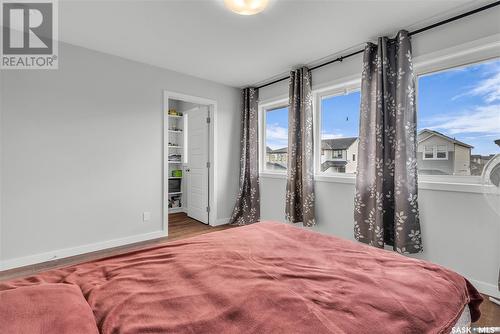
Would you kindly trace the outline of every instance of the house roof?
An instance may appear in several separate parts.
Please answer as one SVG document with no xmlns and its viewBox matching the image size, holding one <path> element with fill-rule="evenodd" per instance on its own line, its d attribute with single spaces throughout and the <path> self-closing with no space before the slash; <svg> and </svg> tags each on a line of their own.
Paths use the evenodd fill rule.
<svg viewBox="0 0 500 334">
<path fill-rule="evenodd" d="M 423 135 L 424 133 L 428 133 L 431 135 L 424 138 L 419 138 L 418 142 L 420 143 L 421 142 L 425 140 L 434 135 L 438 136 L 447 140 L 455 144 L 469 148 L 473 148 L 473 146 L 457 140 L 456 139 L 443 134 L 437 131 L 428 129 L 424 129 L 419 132 L 419 137 Z"/>
<path fill-rule="evenodd" d="M 321 148 L 327 150 L 344 150 L 349 148 L 358 138 L 356 137 L 347 137 L 347 138 L 325 139 L 322 140 L 321 144 Z"/>
<path fill-rule="evenodd" d="M 277 150 L 272 150 L 268 153 L 287 153 L 287 147 L 283 147 L 285 148 L 275 149 Z"/>
<path fill-rule="evenodd" d="M 347 165 L 347 161 L 341 161 L 330 160 L 323 162 L 321 165 L 321 171 L 323 172 L 330 168 L 331 167 L 343 167 Z"/>
<path fill-rule="evenodd" d="M 277 163 L 266 162 L 266 168 L 269 169 L 274 169 L 285 170 L 287 169 L 284 165 Z"/>
<path fill-rule="evenodd" d="M 334 160 L 328 160 L 323 163 L 322 166 L 325 166 L 326 168 L 331 167 L 340 167 L 345 166 L 347 165 L 347 161 L 341 160 L 338 161 Z"/>
<path fill-rule="evenodd" d="M 474 159 L 474 158 L 485 159 L 483 160 L 488 160 L 493 158 L 494 154 L 486 155 L 476 154 L 472 154 L 470 157 Z"/>
</svg>

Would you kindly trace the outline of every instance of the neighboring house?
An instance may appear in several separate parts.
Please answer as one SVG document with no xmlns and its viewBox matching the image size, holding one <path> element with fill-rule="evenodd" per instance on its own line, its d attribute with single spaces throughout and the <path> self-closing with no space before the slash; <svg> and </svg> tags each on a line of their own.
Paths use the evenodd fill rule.
<svg viewBox="0 0 500 334">
<path fill-rule="evenodd" d="M 471 175 L 478 175 L 478 176 L 482 175 L 482 174 L 484 167 L 488 161 L 494 157 L 494 155 L 493 154 L 485 156 L 481 155 L 471 155 Z"/>
<path fill-rule="evenodd" d="M 358 137 L 353 137 L 351 138 L 323 139 L 321 145 L 321 171 L 324 172 L 349 173 L 355 173 L 357 165 Z M 274 150 L 269 147 L 266 147 L 266 169 L 271 170 L 285 170 L 287 166 L 287 147 Z"/>
<path fill-rule="evenodd" d="M 274 150 L 273 151 L 270 147 L 266 147 L 266 153 L 267 157 L 266 161 L 266 168 L 269 170 L 286 170 L 287 166 L 287 148 L 282 148 Z"/>
<path fill-rule="evenodd" d="M 417 160 L 418 172 L 423 175 L 480 175 L 485 164 L 492 156 L 471 155 L 472 146 L 433 130 L 425 129 L 418 134 Z M 335 173 L 355 173 L 357 168 L 358 152 L 358 137 L 350 137 L 348 138 L 324 139 L 321 142 L 321 171 Z M 287 164 L 287 147 L 274 150 L 266 146 L 266 168 L 269 170 L 286 170 Z"/>
<path fill-rule="evenodd" d="M 350 137 L 348 138 L 327 139 L 321 140 L 321 171 L 324 172 L 351 173 L 355 173 L 357 168 L 358 142 L 358 137 Z"/>
<path fill-rule="evenodd" d="M 272 150 L 268 151 L 269 161 L 270 162 L 282 163 L 283 164 L 286 166 L 287 162 L 287 147 L 283 148 L 277 149 L 276 150 Z"/>
<path fill-rule="evenodd" d="M 419 174 L 428 175 L 471 175 L 471 152 L 472 146 L 445 135 L 437 131 L 425 129 L 418 133 L 417 163 Z"/>
</svg>

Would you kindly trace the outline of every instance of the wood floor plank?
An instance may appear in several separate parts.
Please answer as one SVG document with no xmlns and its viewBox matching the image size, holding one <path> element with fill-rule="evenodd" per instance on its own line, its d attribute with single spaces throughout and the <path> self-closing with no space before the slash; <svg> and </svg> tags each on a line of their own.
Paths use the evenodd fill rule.
<svg viewBox="0 0 500 334">
<path fill-rule="evenodd" d="M 490 301 L 488 296 L 483 294 L 484 300 L 480 306 L 481 314 L 481 318 L 475 323 L 473 327 L 500 327 L 500 306 Z"/>
</svg>

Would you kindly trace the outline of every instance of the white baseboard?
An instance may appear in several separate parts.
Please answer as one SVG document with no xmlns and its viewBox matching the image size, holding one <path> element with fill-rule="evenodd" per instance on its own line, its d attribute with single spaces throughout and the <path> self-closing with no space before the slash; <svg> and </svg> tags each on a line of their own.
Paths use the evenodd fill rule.
<svg viewBox="0 0 500 334">
<path fill-rule="evenodd" d="M 217 226 L 224 225 L 229 223 L 230 218 L 221 218 L 223 219 L 218 219 L 214 222 L 212 222 L 211 221 L 210 226 Z"/>
<path fill-rule="evenodd" d="M 476 289 L 480 292 L 487 295 L 500 299 L 500 292 L 497 285 L 492 284 L 485 282 L 472 279 L 469 279 L 469 280 Z"/>
<path fill-rule="evenodd" d="M 102 250 L 126 245 L 159 238 L 167 236 L 166 231 L 162 230 L 158 231 L 116 239 L 69 248 L 61 249 L 34 255 L 7 260 L 0 264 L 0 270 L 6 270 L 20 267 L 64 258 Z"/>
<path fill-rule="evenodd" d="M 168 209 L 168 214 L 175 213 L 186 212 L 186 209 L 183 207 L 179 207 L 175 208 L 172 208 Z"/>
</svg>

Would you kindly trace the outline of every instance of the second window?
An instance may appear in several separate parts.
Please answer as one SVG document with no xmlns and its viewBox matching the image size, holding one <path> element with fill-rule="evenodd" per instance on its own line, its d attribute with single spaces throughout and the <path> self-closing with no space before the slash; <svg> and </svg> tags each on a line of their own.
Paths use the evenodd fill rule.
<svg viewBox="0 0 500 334">
<path fill-rule="evenodd" d="M 320 117 L 321 121 L 320 130 L 320 159 L 318 162 L 318 169 L 321 174 L 325 174 L 348 173 L 352 174 L 356 172 L 357 165 L 358 145 L 359 119 L 360 91 L 353 91 L 342 94 L 323 95 L 319 100 L 320 106 Z"/>
</svg>

